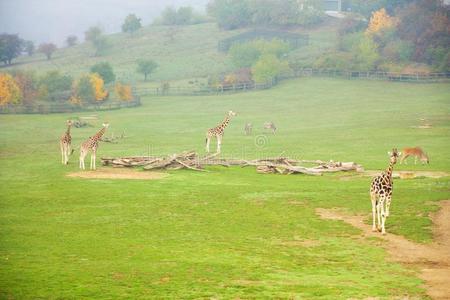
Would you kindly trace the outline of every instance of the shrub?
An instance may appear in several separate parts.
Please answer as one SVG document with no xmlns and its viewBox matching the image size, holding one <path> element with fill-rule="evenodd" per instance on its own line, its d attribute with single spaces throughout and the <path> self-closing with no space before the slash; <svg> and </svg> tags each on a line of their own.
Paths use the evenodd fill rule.
<svg viewBox="0 0 450 300">
<path fill-rule="evenodd" d="M 380 56 L 378 52 L 378 47 L 376 43 L 371 38 L 366 36 L 360 42 L 358 46 L 353 49 L 353 53 L 355 58 L 355 68 L 360 71 L 365 71 L 372 70 L 376 69 L 377 64 L 380 60 Z"/>
<path fill-rule="evenodd" d="M 91 73 L 97 73 L 103 80 L 105 84 L 115 81 L 115 75 L 113 71 L 112 66 L 107 62 L 101 62 L 96 64 L 90 68 Z"/>
<path fill-rule="evenodd" d="M 258 39 L 245 43 L 232 45 L 229 51 L 229 54 L 234 65 L 239 68 L 249 67 L 255 64 L 258 59 L 264 54 L 269 54 L 274 55 L 279 58 L 286 54 L 290 48 L 289 44 L 278 39 L 274 39 L 270 41 L 262 40 L 263 39 Z"/>
<path fill-rule="evenodd" d="M 103 80 L 99 75 L 95 73 L 89 74 L 81 77 L 76 81 L 74 83 L 72 89 L 72 95 L 70 99 L 71 103 L 82 105 L 85 103 L 94 102 L 99 102 L 105 100 L 108 96 L 108 92 L 104 88 L 104 84 Z"/>
<path fill-rule="evenodd" d="M 25 103 L 32 103 L 37 96 L 38 92 L 37 88 L 38 86 L 37 80 L 35 74 L 31 71 L 22 71 L 18 70 L 13 72 L 12 73 L 15 81 L 21 92 L 23 101 Z"/>
<path fill-rule="evenodd" d="M 106 99 L 109 93 L 105 90 L 104 86 L 104 82 L 100 75 L 96 73 L 91 73 L 89 76 L 90 82 L 91 82 L 94 93 L 94 99 L 97 101 L 102 101 Z"/>
<path fill-rule="evenodd" d="M 397 23 L 397 19 L 393 17 L 389 16 L 384 8 L 382 8 L 378 10 L 374 12 L 373 12 L 369 22 L 368 28 L 366 30 L 366 34 L 372 35 L 377 33 L 382 30 L 394 27 Z"/>
<path fill-rule="evenodd" d="M 364 34 L 360 32 L 353 32 L 355 33 L 346 34 L 348 35 L 339 36 L 337 42 L 337 49 L 341 51 L 351 51 L 360 44 L 361 40 L 364 38 Z"/>
<path fill-rule="evenodd" d="M 398 40 L 389 43 L 384 47 L 382 53 L 384 57 L 392 62 L 405 62 L 409 61 L 412 56 L 414 50 L 414 45 L 410 42 L 409 42 Z"/>
<path fill-rule="evenodd" d="M 256 82 L 266 82 L 270 80 L 275 78 L 281 74 L 290 70 L 288 63 L 285 61 L 280 60 L 273 54 L 263 54 L 253 67 L 252 70 L 253 77 Z"/>
<path fill-rule="evenodd" d="M 132 90 L 130 85 L 126 85 L 119 82 L 115 86 L 115 91 L 120 100 L 125 101 L 130 101 L 133 99 Z"/>
<path fill-rule="evenodd" d="M 320 57 L 315 61 L 313 66 L 316 68 L 333 69 L 340 70 L 351 69 L 352 67 L 352 60 L 353 56 L 351 53 L 347 52 L 333 52 L 324 55 Z"/>
<path fill-rule="evenodd" d="M 4 73 L 0 73 L 0 105 L 13 104 L 21 103 L 20 102 L 22 98 L 22 94 L 19 87 L 12 76 L 10 74 Z"/>
<path fill-rule="evenodd" d="M 54 101 L 57 100 L 61 100 L 61 95 L 65 95 L 65 92 L 70 91 L 72 84 L 72 77 L 68 75 L 62 75 L 57 71 L 49 71 L 43 76 L 39 80 L 38 87 L 40 98 L 42 99 Z"/>
<path fill-rule="evenodd" d="M 142 27 L 141 23 L 141 19 L 139 18 L 134 14 L 129 14 L 125 19 L 123 24 L 122 25 L 122 31 L 125 32 L 131 33 L 136 31 Z"/>
</svg>

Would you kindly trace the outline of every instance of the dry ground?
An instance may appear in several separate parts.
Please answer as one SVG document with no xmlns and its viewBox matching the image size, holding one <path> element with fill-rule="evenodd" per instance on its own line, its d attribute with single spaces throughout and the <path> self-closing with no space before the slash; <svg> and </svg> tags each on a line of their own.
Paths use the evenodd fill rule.
<svg viewBox="0 0 450 300">
<path fill-rule="evenodd" d="M 372 237 L 378 237 L 382 240 L 381 244 L 389 253 L 393 261 L 399 262 L 420 270 L 420 276 L 425 282 L 427 293 L 432 299 L 450 299 L 450 200 L 440 201 L 441 206 L 440 210 L 432 216 L 434 227 L 433 231 L 434 235 L 434 242 L 430 244 L 421 244 L 412 242 L 401 236 L 390 234 L 382 235 L 377 232 L 372 232 L 370 225 L 364 223 L 365 216 L 355 215 L 349 215 L 337 209 L 317 209 L 316 212 L 321 218 L 343 221 L 362 230 L 362 234 L 363 238 Z"/>
</svg>

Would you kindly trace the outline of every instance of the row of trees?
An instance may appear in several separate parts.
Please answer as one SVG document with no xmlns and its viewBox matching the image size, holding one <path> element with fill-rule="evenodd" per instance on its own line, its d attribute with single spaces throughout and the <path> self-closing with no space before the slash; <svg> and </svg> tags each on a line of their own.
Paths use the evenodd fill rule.
<svg viewBox="0 0 450 300">
<path fill-rule="evenodd" d="M 22 39 L 16 34 L 0 34 L 0 61 L 7 65 L 11 65 L 14 59 L 26 52 L 31 57 L 35 52 L 35 44 L 31 41 L 26 41 Z M 57 46 L 52 43 L 41 43 L 38 48 L 37 51 L 44 54 L 48 58 L 46 59 L 51 59 L 52 54 L 57 50 Z"/>
<path fill-rule="evenodd" d="M 450 22 L 450 8 L 437 0 L 412 0 L 407 4 L 401 1 L 401 5 L 394 9 L 389 9 L 394 12 L 390 15 L 388 9 L 382 8 L 372 13 L 369 23 L 367 24 L 359 20 L 349 18 L 343 21 L 339 30 L 337 47 L 335 51 L 319 58 L 316 62 L 316 67 L 324 67 L 341 69 L 348 68 L 365 71 L 372 70 L 400 71 L 404 66 L 414 62 L 429 64 L 437 71 L 450 71 Z"/>
<path fill-rule="evenodd" d="M 208 3 L 207 10 L 208 14 L 215 18 L 219 27 L 228 30 L 245 27 L 251 25 L 310 25 L 320 23 L 324 17 L 324 13 L 322 10 L 323 1 L 319 0 L 305 0 L 301 1 L 293 0 L 281 0 L 277 1 L 267 0 L 212 0 Z"/>
</svg>

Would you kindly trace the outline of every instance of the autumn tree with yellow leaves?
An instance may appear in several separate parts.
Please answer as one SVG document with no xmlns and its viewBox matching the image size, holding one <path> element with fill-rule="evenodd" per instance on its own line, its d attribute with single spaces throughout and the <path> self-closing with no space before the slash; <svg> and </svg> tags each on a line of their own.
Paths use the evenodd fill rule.
<svg viewBox="0 0 450 300">
<path fill-rule="evenodd" d="M 375 34 L 383 30 L 393 28 L 397 23 L 397 19 L 394 17 L 389 16 L 384 8 L 381 8 L 380 10 L 373 12 L 367 29 L 366 30 L 366 34 L 371 35 Z"/>
<path fill-rule="evenodd" d="M 132 90 L 130 85 L 123 84 L 119 82 L 115 86 L 115 91 L 120 100 L 126 101 L 130 101 L 133 99 Z"/>
<path fill-rule="evenodd" d="M 104 82 L 102 78 L 96 73 L 91 73 L 83 76 L 74 82 L 72 89 L 72 95 L 69 101 L 74 104 L 82 105 L 82 104 L 95 101 L 96 102 L 100 102 L 104 100 L 108 97 L 108 93 L 104 87 Z"/>
<path fill-rule="evenodd" d="M 12 76 L 8 74 L 4 73 L 0 73 L 0 105 L 13 104 L 21 103 L 20 102 L 22 98 L 22 94 L 19 87 Z"/>
</svg>

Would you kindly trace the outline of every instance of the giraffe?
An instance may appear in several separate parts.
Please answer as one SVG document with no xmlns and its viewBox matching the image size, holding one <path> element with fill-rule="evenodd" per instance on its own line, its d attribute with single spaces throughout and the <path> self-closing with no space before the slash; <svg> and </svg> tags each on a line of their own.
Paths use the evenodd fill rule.
<svg viewBox="0 0 450 300">
<path fill-rule="evenodd" d="M 103 128 L 98 131 L 94 136 L 90 137 L 84 142 L 81 145 L 80 152 L 79 167 L 84 170 L 85 168 L 84 160 L 89 151 L 92 151 L 91 155 L 90 168 L 91 169 L 95 170 L 96 168 L 95 162 L 96 156 L 96 152 L 98 147 L 98 143 L 101 138 L 105 132 L 109 125 L 108 123 L 103 123 Z"/>
<path fill-rule="evenodd" d="M 398 158 L 402 153 L 397 151 L 395 147 L 392 151 L 388 153 L 390 157 L 390 162 L 388 168 L 383 172 L 379 175 L 373 178 L 371 185 L 370 192 L 372 207 L 373 222 L 372 231 L 381 230 L 382 234 L 385 234 L 385 221 L 389 214 L 389 210 L 392 198 L 392 191 L 393 187 L 392 172 L 394 164 L 396 164 Z M 386 210 L 385 212 L 384 203 L 386 203 Z M 376 225 L 376 215 L 378 222 Z"/>
<path fill-rule="evenodd" d="M 222 138 L 224 133 L 224 130 L 229 123 L 232 117 L 237 115 L 236 114 L 236 113 L 230 110 L 226 115 L 225 118 L 222 123 L 221 123 L 217 126 L 213 128 L 208 129 L 206 135 L 206 152 L 210 153 L 209 152 L 210 141 L 212 137 L 216 137 L 217 141 L 217 153 L 220 153 L 221 149 Z"/>
<path fill-rule="evenodd" d="M 73 150 L 71 150 L 71 136 L 70 131 L 72 124 L 73 124 L 71 120 L 67 120 L 66 125 L 67 123 L 67 129 L 65 133 L 61 136 L 60 141 L 60 146 L 62 158 L 62 164 L 68 164 L 69 156 L 71 153 L 72 155 Z"/>
</svg>

